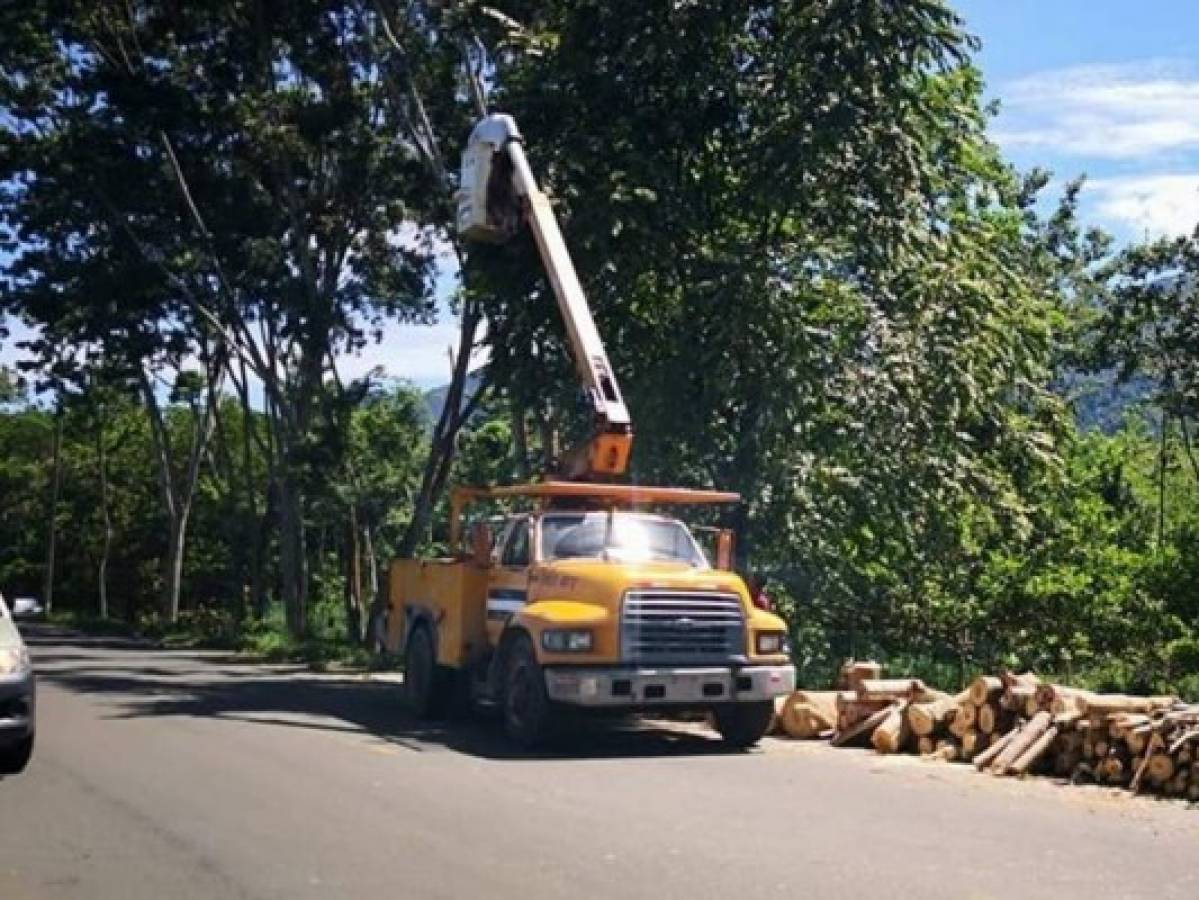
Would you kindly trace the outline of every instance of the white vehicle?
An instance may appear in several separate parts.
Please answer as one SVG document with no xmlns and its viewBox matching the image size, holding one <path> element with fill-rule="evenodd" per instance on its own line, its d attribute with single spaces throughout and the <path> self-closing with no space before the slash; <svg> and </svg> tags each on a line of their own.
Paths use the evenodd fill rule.
<svg viewBox="0 0 1199 900">
<path fill-rule="evenodd" d="M 0 595 L 0 776 L 19 773 L 25 768 L 32 754 L 35 734 L 36 686 L 29 653 L 15 624 L 2 595 Z"/>
<path fill-rule="evenodd" d="M 31 618 L 41 615 L 44 611 L 43 608 L 35 598 L 29 597 L 18 597 L 13 599 L 11 611 L 14 619 Z"/>
</svg>

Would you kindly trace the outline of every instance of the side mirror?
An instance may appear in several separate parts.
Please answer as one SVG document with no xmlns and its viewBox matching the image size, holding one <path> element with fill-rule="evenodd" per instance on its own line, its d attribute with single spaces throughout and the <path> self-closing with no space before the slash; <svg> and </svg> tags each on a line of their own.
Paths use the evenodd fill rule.
<svg viewBox="0 0 1199 900">
<path fill-rule="evenodd" d="M 494 543 L 494 537 L 491 527 L 485 523 L 476 523 L 471 526 L 470 537 L 471 558 L 477 566 L 484 568 L 491 566 Z"/>
<path fill-rule="evenodd" d="M 723 529 L 717 533 L 716 542 L 716 554 L 715 567 L 720 570 L 729 571 L 733 570 L 735 540 L 733 530 Z"/>
</svg>

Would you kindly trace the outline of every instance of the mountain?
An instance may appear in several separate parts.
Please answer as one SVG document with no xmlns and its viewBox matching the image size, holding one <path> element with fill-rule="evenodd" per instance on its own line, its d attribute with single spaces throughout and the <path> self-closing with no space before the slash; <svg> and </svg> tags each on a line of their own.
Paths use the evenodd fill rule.
<svg viewBox="0 0 1199 900">
<path fill-rule="evenodd" d="M 437 422 L 441 415 L 448 396 L 449 384 L 428 390 L 424 395 L 424 398 L 430 424 Z M 477 373 L 472 373 L 468 375 L 463 397 L 464 405 L 470 399 L 479 388 L 481 381 L 481 376 Z"/>
</svg>

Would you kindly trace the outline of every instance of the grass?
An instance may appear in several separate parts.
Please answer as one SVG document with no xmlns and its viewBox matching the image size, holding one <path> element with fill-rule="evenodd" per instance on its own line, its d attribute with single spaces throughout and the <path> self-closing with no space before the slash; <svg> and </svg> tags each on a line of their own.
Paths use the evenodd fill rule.
<svg viewBox="0 0 1199 900">
<path fill-rule="evenodd" d="M 247 660 L 274 663 L 301 663 L 316 671 L 324 671 L 331 667 L 346 667 L 376 671 L 397 668 L 398 660 L 393 656 L 371 654 L 366 648 L 350 642 L 326 627 L 307 637 L 297 638 L 288 633 L 280 616 L 238 623 L 229 616 L 205 610 L 183 612 L 174 623 L 156 616 L 142 618 L 137 624 L 67 611 L 57 611 L 47 618 L 50 623 L 92 635 L 129 637 L 152 640 L 165 648 L 225 650 L 244 656 Z"/>
</svg>

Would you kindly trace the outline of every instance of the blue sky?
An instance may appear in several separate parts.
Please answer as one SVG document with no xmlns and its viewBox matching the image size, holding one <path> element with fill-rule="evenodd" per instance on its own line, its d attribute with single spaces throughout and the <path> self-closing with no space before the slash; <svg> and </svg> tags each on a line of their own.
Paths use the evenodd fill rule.
<svg viewBox="0 0 1199 900">
<path fill-rule="evenodd" d="M 1083 173 L 1089 177 L 1082 201 L 1083 216 L 1125 240 L 1151 235 L 1187 233 L 1199 222 L 1199 3 L 1194 0 L 1090 0 L 956 0 L 955 6 L 984 46 L 976 59 L 987 82 L 987 99 L 1000 99 L 1002 111 L 990 128 L 993 137 L 1018 167 L 1042 166 L 1054 171 L 1056 185 Z M 355 377 L 377 366 L 426 387 L 444 383 L 449 375 L 448 348 L 455 343 L 456 323 L 447 316 L 437 327 L 389 327 L 383 342 L 341 363 L 344 376 Z M 12 341 L 0 348 L 0 363 L 14 361 Z"/>
<path fill-rule="evenodd" d="M 984 46 L 976 60 L 987 80 L 987 97 L 1000 99 L 1001 111 L 990 132 L 1011 160 L 1023 169 L 1038 165 L 1052 170 L 1061 181 L 1086 173 L 1089 182 L 1083 196 L 1083 215 L 1124 239 L 1189 232 L 1199 220 L 1199 4 L 1182 0 L 1155 0 L 1139 3 L 1120 0 L 959 0 L 954 5 Z"/>
</svg>

